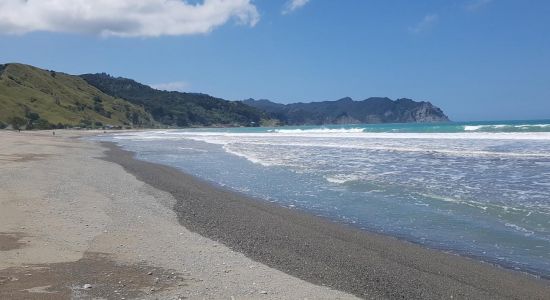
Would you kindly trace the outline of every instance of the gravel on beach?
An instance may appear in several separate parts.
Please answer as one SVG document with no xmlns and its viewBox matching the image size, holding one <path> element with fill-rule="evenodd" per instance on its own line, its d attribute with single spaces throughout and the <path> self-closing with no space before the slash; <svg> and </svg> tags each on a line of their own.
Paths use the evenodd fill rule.
<svg viewBox="0 0 550 300">
<path fill-rule="evenodd" d="M 550 283 L 532 276 L 440 251 L 427 249 L 420 246 L 385 236 L 356 229 L 342 224 L 338 224 L 294 209 L 290 209 L 221 188 L 170 167 L 133 159 L 133 153 L 123 150 L 111 143 L 103 143 L 108 148 L 106 160 L 119 164 L 140 180 L 156 188 L 170 193 L 177 201 L 174 207 L 180 223 L 191 231 L 220 242 L 239 252 L 259 262 L 315 284 L 326 286 L 366 298 L 419 299 L 467 298 L 472 299 L 548 299 L 550 292 Z"/>
</svg>

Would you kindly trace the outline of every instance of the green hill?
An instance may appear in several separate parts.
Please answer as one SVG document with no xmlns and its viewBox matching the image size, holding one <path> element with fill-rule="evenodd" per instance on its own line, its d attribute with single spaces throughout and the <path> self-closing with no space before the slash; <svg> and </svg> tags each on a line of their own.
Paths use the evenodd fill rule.
<svg viewBox="0 0 550 300">
<path fill-rule="evenodd" d="M 0 128 L 9 125 L 31 129 L 44 129 L 81 126 L 79 127 L 99 127 L 107 125 L 129 127 L 153 127 L 155 123 L 150 114 L 146 112 L 144 108 L 121 99 L 110 96 L 90 85 L 80 77 L 59 73 L 21 64 L 9 63 L 11 64 L 0 65 Z"/>
</svg>

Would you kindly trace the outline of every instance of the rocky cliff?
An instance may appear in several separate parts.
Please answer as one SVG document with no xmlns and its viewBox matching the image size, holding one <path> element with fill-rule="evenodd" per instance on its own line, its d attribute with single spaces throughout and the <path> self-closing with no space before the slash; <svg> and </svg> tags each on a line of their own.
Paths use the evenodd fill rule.
<svg viewBox="0 0 550 300">
<path fill-rule="evenodd" d="M 257 100 L 251 99 L 243 101 L 246 104 L 262 110 L 266 112 L 272 117 L 280 120 L 284 125 L 312 125 L 335 124 L 380 123 L 435 122 L 447 122 L 449 119 L 440 108 L 428 102 L 417 102 L 406 98 L 394 100 L 376 97 L 367 99 L 362 101 L 355 101 L 350 98 L 345 98 L 335 101 L 331 101 L 304 103 L 282 104 L 275 103 L 268 100 Z"/>
</svg>

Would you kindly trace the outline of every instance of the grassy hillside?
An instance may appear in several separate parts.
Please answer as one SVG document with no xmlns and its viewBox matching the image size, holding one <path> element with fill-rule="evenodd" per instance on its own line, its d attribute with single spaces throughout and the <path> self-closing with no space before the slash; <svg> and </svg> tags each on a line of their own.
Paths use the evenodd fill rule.
<svg viewBox="0 0 550 300">
<path fill-rule="evenodd" d="M 95 88 L 79 77 L 45 70 L 21 64 L 0 65 L 0 126 L 8 124 L 24 127 L 42 129 L 67 126 L 96 127 L 107 125 L 131 127 L 150 127 L 154 125 L 152 118 L 142 107 L 108 95 Z"/>
<path fill-rule="evenodd" d="M 154 89 L 130 79 L 112 76 L 103 73 L 101 74 L 89 74 L 81 75 L 88 83 L 108 94 L 122 98 L 138 105 L 142 105 L 151 113 L 155 120 L 165 125 L 181 127 L 196 126 L 258 126 L 265 120 L 266 114 L 258 109 L 244 104 L 239 101 L 229 101 L 204 94 L 162 91 Z"/>
</svg>

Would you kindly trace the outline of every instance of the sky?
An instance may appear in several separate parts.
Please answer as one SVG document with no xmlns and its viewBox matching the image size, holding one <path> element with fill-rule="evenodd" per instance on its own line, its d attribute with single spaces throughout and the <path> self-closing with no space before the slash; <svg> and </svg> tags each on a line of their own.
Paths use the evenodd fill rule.
<svg viewBox="0 0 550 300">
<path fill-rule="evenodd" d="M 115 76 L 127 77 L 160 89 L 205 93 L 231 100 L 240 100 L 249 98 L 266 99 L 282 103 L 334 100 L 349 96 L 358 101 L 370 97 L 408 98 L 431 102 L 444 110 L 453 121 L 479 120 L 550 119 L 550 1 L 544 0 L 338 0 L 94 0 L 0 0 L 0 63 L 18 62 L 72 74 L 105 72 Z"/>
</svg>

